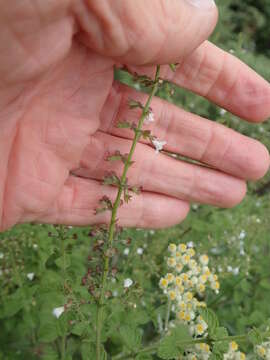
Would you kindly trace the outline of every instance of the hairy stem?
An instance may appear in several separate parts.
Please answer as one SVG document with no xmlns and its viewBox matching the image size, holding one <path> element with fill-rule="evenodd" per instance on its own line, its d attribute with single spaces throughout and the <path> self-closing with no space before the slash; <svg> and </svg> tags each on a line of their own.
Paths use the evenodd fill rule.
<svg viewBox="0 0 270 360">
<path fill-rule="evenodd" d="M 226 337 L 215 340 L 212 340 L 208 338 L 201 338 L 195 339 L 188 341 L 179 341 L 177 344 L 180 348 L 191 346 L 196 344 L 205 343 L 211 344 L 216 342 L 233 341 L 244 342 L 248 342 L 249 340 L 247 334 L 242 334 L 244 335 L 230 336 Z M 156 353 L 158 349 L 160 344 L 160 340 L 142 349 L 135 353 L 124 354 L 122 353 L 113 357 L 112 360 L 126 360 L 135 358 L 137 355 L 147 353 L 151 354 L 155 354 Z M 266 338 L 270 336 L 270 332 L 266 332 L 262 334 L 262 338 Z"/>
<path fill-rule="evenodd" d="M 148 113 L 150 106 L 152 100 L 156 93 L 158 89 L 158 83 L 160 72 L 160 66 L 157 67 L 154 84 L 151 92 L 142 112 L 135 135 L 126 161 L 124 167 L 122 175 L 120 179 L 121 185 L 125 184 L 129 167 L 137 144 L 141 136 L 141 130 L 145 119 Z M 97 315 L 96 332 L 96 360 L 101 360 L 101 335 L 103 320 L 103 314 L 105 294 L 109 269 L 110 259 L 110 255 L 104 255 L 104 264 L 102 277 L 100 298 L 99 298 Z M 123 186 L 119 186 L 117 195 L 115 201 L 113 205 L 110 223 L 108 233 L 108 249 L 112 249 L 113 244 L 116 225 L 118 209 L 121 203 L 121 199 L 123 192 Z"/>
<path fill-rule="evenodd" d="M 165 334 L 168 330 L 169 321 L 171 308 L 171 301 L 170 299 L 168 300 L 167 309 L 165 321 L 164 332 Z"/>
</svg>

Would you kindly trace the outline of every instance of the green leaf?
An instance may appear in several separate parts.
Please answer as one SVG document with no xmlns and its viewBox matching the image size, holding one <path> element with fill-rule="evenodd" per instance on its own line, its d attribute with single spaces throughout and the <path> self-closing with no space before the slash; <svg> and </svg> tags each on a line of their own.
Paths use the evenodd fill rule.
<svg viewBox="0 0 270 360">
<path fill-rule="evenodd" d="M 139 328 L 134 328 L 128 325 L 127 325 L 120 327 L 120 334 L 123 341 L 126 346 L 131 350 L 138 350 L 141 344 L 142 336 L 141 332 Z"/>
<path fill-rule="evenodd" d="M 46 345 L 42 347 L 43 355 L 42 354 L 42 359 L 47 360 L 58 360 L 59 358 L 58 352 L 54 349 L 53 349 L 51 345 Z"/>
<path fill-rule="evenodd" d="M 76 323 L 73 327 L 71 331 L 71 333 L 78 336 L 82 336 L 88 329 L 89 325 L 87 322 L 78 322 L 80 323 Z"/>
<path fill-rule="evenodd" d="M 219 353 L 212 353 L 209 358 L 209 360 L 223 360 L 223 355 Z"/>
<path fill-rule="evenodd" d="M 130 99 L 128 103 L 131 110 L 132 109 L 139 108 L 143 110 L 144 108 L 144 107 L 141 102 L 134 100 Z"/>
<path fill-rule="evenodd" d="M 62 256 L 55 260 L 55 264 L 61 269 L 64 270 L 68 268 L 71 264 L 70 256 L 66 254 Z"/>
<path fill-rule="evenodd" d="M 81 350 L 82 360 L 94 360 L 96 357 L 96 346 L 94 342 L 91 342 L 85 341 L 82 343 Z M 107 356 L 106 351 L 105 351 L 103 346 L 102 345 L 101 352 L 101 360 L 106 360 L 107 358 Z"/>
<path fill-rule="evenodd" d="M 19 288 L 11 295 L 7 297 L 3 303 L 3 304 L 0 309 L 0 318 L 11 317 L 15 315 L 17 313 L 24 307 L 25 303 L 25 296 L 22 288 Z"/>
<path fill-rule="evenodd" d="M 158 349 L 158 356 L 162 359 L 178 359 L 180 354 L 181 355 L 184 351 L 186 346 L 185 346 L 184 342 L 188 342 L 192 340 L 192 338 L 186 325 L 181 325 L 176 328 L 172 330 L 171 334 L 167 335 L 161 342 Z"/>
<path fill-rule="evenodd" d="M 227 329 L 224 327 L 220 327 L 216 328 L 215 332 L 212 336 L 212 339 L 215 340 L 222 339 L 228 337 L 229 334 L 228 333 Z"/>
<path fill-rule="evenodd" d="M 52 342 L 58 338 L 58 332 L 57 327 L 55 323 L 48 323 L 43 325 L 42 325 L 39 330 L 39 341 L 41 342 L 48 343 Z"/>
<path fill-rule="evenodd" d="M 135 360 L 152 360 L 153 358 L 151 355 L 147 354 L 140 354 L 136 356 Z"/>
<path fill-rule="evenodd" d="M 263 338 L 259 330 L 255 328 L 251 330 L 248 334 L 248 338 L 250 342 L 254 345 L 257 345 L 262 343 L 263 342 Z"/>
<path fill-rule="evenodd" d="M 91 360 L 96 358 L 96 351 L 95 344 L 92 342 L 83 342 L 81 346 L 81 350 L 82 360 Z"/>
<path fill-rule="evenodd" d="M 215 336 L 215 332 L 219 325 L 219 321 L 216 315 L 213 310 L 206 308 L 201 308 L 200 310 L 200 314 L 208 326 L 208 331 L 211 337 L 214 336 Z"/>
<path fill-rule="evenodd" d="M 171 64 L 169 65 L 172 71 L 175 72 L 177 67 L 178 63 L 174 63 L 176 64 Z"/>
<path fill-rule="evenodd" d="M 123 122 L 118 122 L 117 124 L 117 128 L 128 129 L 132 128 L 132 124 L 126 121 L 121 121 Z"/>
</svg>

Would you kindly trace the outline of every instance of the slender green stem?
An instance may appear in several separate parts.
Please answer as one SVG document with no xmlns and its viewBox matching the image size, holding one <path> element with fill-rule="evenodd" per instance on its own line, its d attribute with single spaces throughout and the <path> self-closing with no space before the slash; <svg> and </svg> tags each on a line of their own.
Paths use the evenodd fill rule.
<svg viewBox="0 0 270 360">
<path fill-rule="evenodd" d="M 167 309 L 165 321 L 164 332 L 165 334 L 168 330 L 169 321 L 171 308 L 171 301 L 170 299 L 168 300 Z"/>
<path fill-rule="evenodd" d="M 216 340 L 212 340 L 208 338 L 203 338 L 195 339 L 188 341 L 181 341 L 176 344 L 180 347 L 178 348 L 182 348 L 185 346 L 191 346 L 196 344 L 205 343 L 211 344 L 211 343 L 227 341 L 236 341 L 240 342 L 249 341 L 248 338 L 247 334 L 243 334 L 245 335 L 230 336 L 222 338 Z M 124 354 L 122 353 L 113 357 L 112 360 L 125 360 L 132 359 L 135 357 L 139 354 L 147 353 L 154 354 L 156 353 L 160 344 L 160 341 L 157 341 L 157 342 L 150 345 L 135 353 Z M 262 338 L 266 338 L 270 336 L 270 332 L 266 332 L 262 334 Z"/>
<path fill-rule="evenodd" d="M 154 85 L 147 101 L 145 105 L 137 127 L 137 130 L 130 149 L 127 159 L 125 163 L 124 168 L 122 175 L 120 179 L 121 184 L 125 184 L 129 167 L 137 144 L 141 136 L 141 130 L 145 119 L 148 113 L 150 106 L 151 102 L 157 91 L 159 86 L 158 82 L 160 73 L 160 66 L 157 66 L 155 78 Z M 99 301 L 98 306 L 97 316 L 96 331 L 96 360 L 101 360 L 101 335 L 103 318 L 103 314 L 104 302 L 107 280 L 109 269 L 110 257 L 106 254 L 104 258 L 104 263 L 101 286 L 101 292 Z M 119 186 L 117 195 L 113 206 L 109 228 L 108 233 L 108 249 L 112 249 L 114 237 L 116 225 L 118 209 L 121 203 L 121 199 L 123 192 L 123 186 Z"/>
<path fill-rule="evenodd" d="M 62 269 L 63 289 L 65 296 L 66 294 L 66 258 L 65 239 L 66 241 L 65 229 L 63 225 L 60 225 L 60 227 L 58 231 L 59 237 L 61 241 L 61 252 L 63 263 Z M 60 345 L 61 353 L 61 360 L 64 360 L 66 356 L 66 337 L 64 334 L 61 339 L 61 347 Z"/>
<path fill-rule="evenodd" d="M 61 360 L 65 360 L 66 356 L 66 338 L 64 335 L 61 340 Z"/>
</svg>

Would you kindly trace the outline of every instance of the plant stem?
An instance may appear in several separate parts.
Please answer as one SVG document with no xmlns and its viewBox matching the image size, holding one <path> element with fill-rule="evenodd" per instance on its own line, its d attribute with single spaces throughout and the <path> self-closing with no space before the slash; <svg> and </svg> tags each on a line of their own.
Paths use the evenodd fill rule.
<svg viewBox="0 0 270 360">
<path fill-rule="evenodd" d="M 65 242 L 66 238 L 65 231 L 65 227 L 62 225 L 60 225 L 58 232 L 59 237 L 61 241 L 61 253 L 63 261 L 62 268 L 61 273 L 62 271 L 63 286 L 63 291 L 65 296 L 66 294 L 66 255 Z M 61 347 L 60 345 L 61 353 L 61 360 L 65 360 L 66 354 L 66 337 L 64 334 L 61 339 Z"/>
<path fill-rule="evenodd" d="M 141 116 L 139 120 L 138 126 L 127 159 L 125 163 L 123 172 L 120 180 L 121 184 L 118 189 L 118 191 L 113 207 L 109 226 L 108 235 L 108 249 L 112 249 L 115 231 L 117 217 L 117 212 L 119 207 L 121 203 L 121 199 L 123 192 L 123 186 L 126 182 L 127 174 L 136 146 L 141 136 L 141 130 L 145 119 L 148 113 L 150 106 L 151 102 L 157 91 L 159 86 L 158 82 L 160 73 L 160 66 L 157 67 L 154 84 L 151 92 L 147 101 L 145 105 Z M 101 336 L 103 317 L 103 313 L 105 294 L 106 287 L 109 270 L 110 256 L 105 254 L 104 259 L 104 264 L 102 277 L 100 298 L 98 304 L 97 316 L 96 333 L 96 360 L 101 360 Z"/>
<path fill-rule="evenodd" d="M 208 338 L 203 338 L 195 339 L 188 341 L 181 341 L 176 344 L 181 348 L 184 346 L 189 346 L 202 343 L 207 343 L 209 344 L 217 342 L 230 341 L 248 341 L 247 333 L 243 335 L 231 336 L 230 336 L 222 338 L 216 340 L 212 340 Z M 155 354 L 157 351 L 161 341 L 157 341 L 159 342 L 154 343 L 135 353 L 124 354 L 122 353 L 113 357 L 112 360 L 126 360 L 131 359 L 135 357 L 139 354 L 148 353 Z M 262 338 L 266 338 L 270 336 L 270 332 L 266 332 L 262 334 Z"/>
<path fill-rule="evenodd" d="M 64 335 L 61 340 L 61 360 L 65 360 L 66 356 L 66 338 Z"/>
<path fill-rule="evenodd" d="M 168 331 L 168 327 L 170 315 L 171 307 L 171 301 L 169 298 L 167 306 L 166 318 L 165 319 L 164 333 L 166 333 Z"/>
</svg>

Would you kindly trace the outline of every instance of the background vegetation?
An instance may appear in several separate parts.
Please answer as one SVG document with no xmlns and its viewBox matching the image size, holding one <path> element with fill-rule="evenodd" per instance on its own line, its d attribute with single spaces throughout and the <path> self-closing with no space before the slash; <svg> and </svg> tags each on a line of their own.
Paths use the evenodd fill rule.
<svg viewBox="0 0 270 360">
<path fill-rule="evenodd" d="M 211 266 L 218 270 L 222 290 L 218 296 L 212 294 L 206 299 L 209 306 L 217 312 L 221 325 L 227 327 L 231 335 L 245 332 L 253 326 L 259 327 L 270 318 L 270 178 L 268 174 L 261 182 L 249 184 L 248 196 L 242 204 L 235 209 L 227 210 L 193 204 L 191 213 L 184 223 L 171 229 L 161 231 L 125 230 L 117 245 L 115 280 L 111 282 L 110 302 L 105 314 L 107 318 L 103 339 L 107 350 L 112 354 L 118 353 L 122 348 L 136 346 L 138 342 L 148 343 L 158 331 L 158 319 L 165 311 L 163 295 L 158 286 L 160 277 L 167 272 L 165 266 L 166 250 L 169 242 L 193 242 L 197 252 L 208 253 L 211 259 Z M 94 359 L 93 348 L 95 313 L 95 304 L 91 301 L 90 294 L 95 292 L 95 281 L 98 281 L 99 251 L 93 232 L 89 229 L 70 229 L 41 225 L 20 225 L 0 235 L 0 360 L 30 359 L 78 359 Z M 266 0 L 219 0 L 218 4 L 220 9 L 220 21 L 211 40 L 221 47 L 234 53 L 270 81 L 270 2 Z M 270 148 L 270 124 L 251 125 L 205 101 L 201 98 L 179 90 L 174 101 L 185 108 L 260 140 Z M 58 319 L 52 315 L 53 309 L 64 305 L 71 310 L 66 312 Z M 134 283 L 130 289 L 125 289 L 122 282 L 129 277 Z M 86 275 L 96 271 L 95 279 L 90 281 Z M 140 360 L 155 359 L 146 355 L 135 358 Z M 243 343 L 243 350 L 249 352 L 248 348 Z M 31 281 L 29 274 L 34 274 Z"/>
</svg>

